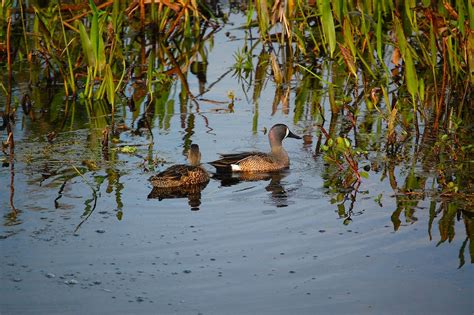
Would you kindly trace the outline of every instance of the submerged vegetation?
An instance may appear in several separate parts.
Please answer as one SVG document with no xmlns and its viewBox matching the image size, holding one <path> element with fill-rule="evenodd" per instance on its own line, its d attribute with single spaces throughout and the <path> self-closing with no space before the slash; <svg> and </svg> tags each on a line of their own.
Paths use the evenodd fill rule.
<svg viewBox="0 0 474 315">
<path fill-rule="evenodd" d="M 309 145 L 315 136 L 314 159 L 323 158 L 328 165 L 323 174 L 328 191 L 345 225 L 350 223 L 361 183 L 371 170 L 388 179 L 397 199 L 397 208 L 392 215 L 395 230 L 400 227 L 402 214 L 407 222 L 414 220 L 414 212 L 419 200 L 430 197 L 433 201 L 430 217 L 440 216 L 440 232 L 443 241 L 454 238 L 453 221 L 461 217 L 465 220 L 467 233 L 471 239 L 474 232 L 472 213 L 474 207 L 472 162 L 474 153 L 473 137 L 474 31 L 474 8 L 471 0 L 434 1 L 394 0 L 333 1 L 325 0 L 256 0 L 230 3 L 230 12 L 246 14 L 244 46 L 234 53 L 235 65 L 222 76 L 233 73 L 254 106 L 253 132 L 257 132 L 260 95 L 266 83 L 271 81 L 275 86 L 272 114 L 280 107 L 287 116 L 292 108 L 294 122 L 304 128 Z M 185 114 L 190 106 L 196 106 L 199 113 L 199 103 L 213 85 L 206 85 L 207 51 L 213 47 L 213 36 L 226 23 L 228 16 L 216 2 L 151 0 L 117 1 L 2 1 L 0 12 L 0 65 L 4 74 L 0 87 L 6 99 L 2 102 L 4 127 L 7 131 L 3 147 L 13 174 L 14 156 L 14 135 L 11 127 L 18 107 L 33 120 L 36 112 L 46 108 L 55 128 L 49 136 L 54 140 L 54 132 L 73 127 L 75 107 L 84 106 L 93 128 L 102 130 L 94 139 L 102 144 L 105 160 L 109 159 L 109 145 L 125 127 L 115 122 L 117 108 L 128 106 L 134 117 L 138 115 L 136 104 L 143 104 L 143 116 L 136 127 L 151 131 L 153 116 L 159 116 L 160 127 L 170 124 L 165 114 L 174 112 L 174 101 L 170 95 L 174 80 L 179 81 L 179 110 Z M 200 81 L 199 94 L 194 96 L 188 84 L 189 73 L 196 74 Z M 20 80 L 28 85 L 20 88 L 21 99 L 14 99 L 12 89 Z M 94 198 L 89 201 L 85 217 L 91 213 L 97 197 L 97 187 L 92 189 Z M 118 172 L 114 171 L 113 183 L 117 184 L 117 202 L 121 204 Z M 396 179 L 395 168 L 402 168 L 407 176 L 402 181 Z M 87 171 L 86 167 L 71 173 L 66 181 Z M 14 71 L 28 73 L 28 78 L 15 78 Z M 183 126 L 193 127 L 193 121 L 183 119 Z M 474 261 L 474 245 L 470 241 L 470 256 Z M 232 91 L 229 109 L 233 111 L 234 95 Z M 383 205 L 383 196 L 378 196 L 374 202 Z M 187 136 L 184 147 L 191 145 Z M 41 93 L 42 89 L 55 92 Z"/>
</svg>

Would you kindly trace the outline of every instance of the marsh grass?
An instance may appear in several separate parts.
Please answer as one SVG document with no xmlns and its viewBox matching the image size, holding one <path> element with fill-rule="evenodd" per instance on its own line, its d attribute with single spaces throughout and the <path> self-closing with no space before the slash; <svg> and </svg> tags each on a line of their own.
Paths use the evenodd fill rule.
<svg viewBox="0 0 474 315">
<path fill-rule="evenodd" d="M 474 82 L 472 53 L 474 36 L 472 28 L 474 13 L 472 1 L 423 1 L 419 3 L 412 1 L 394 1 L 390 0 L 378 1 L 331 1 L 327 0 L 307 1 L 292 0 L 284 1 L 260 0 L 256 3 L 258 24 L 261 40 L 268 45 L 290 46 L 290 50 L 296 58 L 292 58 L 294 63 L 303 57 L 303 67 L 314 73 L 318 72 L 311 65 L 320 58 L 346 64 L 345 74 L 353 76 L 353 82 L 344 82 L 369 86 L 375 83 L 381 88 L 388 90 L 396 83 L 400 101 L 394 106 L 404 106 L 404 103 L 412 103 L 414 119 L 426 108 L 431 109 L 434 114 L 433 126 L 436 130 L 452 106 L 458 117 L 463 115 L 463 108 L 472 100 L 471 87 Z M 279 73 L 275 72 L 275 83 L 281 83 Z"/>
<path fill-rule="evenodd" d="M 473 31 L 474 9 L 471 1 L 400 1 L 386 0 L 344 1 L 259 0 L 248 2 L 246 28 L 258 28 L 261 42 L 268 53 L 272 78 L 278 86 L 285 85 L 304 72 L 314 75 L 329 88 L 338 87 L 358 95 L 361 84 L 365 94 L 371 95 L 374 88 L 384 97 L 366 97 L 368 106 L 382 110 L 389 125 L 396 107 L 397 120 L 405 107 L 412 106 L 410 121 L 418 135 L 420 120 L 429 122 L 434 130 L 446 126 L 450 114 L 463 119 L 472 100 L 474 35 Z M 148 91 L 153 98 L 153 86 L 163 74 L 172 74 L 179 80 L 191 101 L 195 97 L 189 90 L 186 77 L 191 64 L 201 52 L 200 48 L 207 29 L 217 30 L 219 22 L 204 1 L 108 1 L 97 5 L 91 1 L 68 4 L 52 1 L 45 8 L 34 5 L 26 7 L 23 2 L 4 1 L 0 11 L 0 28 L 3 35 L 8 31 L 8 19 L 12 20 L 18 35 L 12 63 L 27 57 L 32 68 L 40 66 L 41 72 L 32 72 L 35 81 L 63 82 L 67 96 L 94 99 L 107 99 L 112 105 L 115 101 L 115 94 L 120 93 L 131 78 L 132 70 L 137 77 L 145 73 Z M 236 52 L 236 72 L 251 72 L 253 65 L 250 56 L 257 45 L 249 46 L 246 52 Z M 333 82 L 333 63 L 346 65 L 336 70 L 347 77 Z M 336 112 L 342 109 L 332 93 L 331 97 L 331 111 Z M 136 38 L 131 42 L 123 35 L 136 32 Z M 288 92 L 279 88 L 280 99 L 284 100 Z M 138 56 L 130 58 L 131 51 L 139 51 Z M 257 67 L 267 66 L 260 62 Z M 247 77 L 239 73 L 237 77 Z M 321 66 L 327 68 L 321 72 Z M 32 34 L 30 41 L 27 34 Z"/>
<path fill-rule="evenodd" d="M 13 34 L 20 30 L 21 37 L 17 37 L 12 63 L 21 62 L 26 55 L 31 62 L 31 68 L 40 67 L 41 71 L 31 73 L 36 76 L 35 81 L 62 82 L 67 96 L 74 98 L 79 96 L 90 99 L 105 99 L 113 105 L 115 99 L 113 91 L 119 93 L 129 78 L 126 74 L 137 68 L 142 68 L 148 64 L 160 63 L 161 72 L 152 71 L 152 78 L 148 75 L 147 79 L 152 82 L 163 74 L 171 72 L 179 74 L 188 70 L 190 61 L 199 51 L 199 43 L 208 28 L 214 29 L 218 27 L 206 5 L 193 1 L 172 2 L 168 1 L 108 1 L 97 5 L 91 0 L 87 3 L 80 1 L 67 4 L 52 0 L 45 8 L 33 3 L 26 7 L 22 1 L 17 2 L 3 1 L 0 12 L 0 29 L 3 35 L 8 32 L 8 20 L 12 20 L 16 29 Z M 141 50 L 140 59 L 125 57 L 129 52 Z M 130 41 L 126 34 L 137 32 L 138 36 Z M 148 83 L 151 95 L 152 84 Z M 29 41 L 26 34 L 32 35 Z M 148 61 L 152 57 L 157 59 Z"/>
<path fill-rule="evenodd" d="M 473 123 L 472 110 L 473 97 L 472 86 L 474 82 L 473 67 L 473 6 L 471 1 L 388 1 L 339 1 L 260 0 L 255 2 L 256 14 L 256 23 L 247 22 L 247 28 L 257 27 L 264 52 L 259 54 L 253 50 L 255 46 L 247 45 L 249 51 L 236 56 L 236 69 L 243 78 L 264 77 L 261 73 L 263 68 L 277 86 L 273 106 L 275 110 L 280 104 L 284 112 L 288 109 L 288 87 L 295 91 L 295 122 L 303 118 L 305 113 L 315 120 L 318 140 L 315 154 L 323 153 L 325 159 L 346 175 L 342 175 L 344 186 L 348 187 L 359 181 L 363 172 L 359 171 L 358 160 L 365 160 L 366 145 L 361 145 L 359 131 L 363 126 L 371 123 L 364 121 L 363 112 L 375 113 L 384 131 L 377 134 L 385 140 L 383 149 L 389 157 L 395 157 L 400 152 L 402 145 L 414 137 L 415 147 L 430 145 L 426 139 L 449 137 L 453 154 L 468 157 L 473 153 L 466 144 L 473 139 L 461 133 L 453 125 L 468 127 Z M 245 55 L 259 55 L 256 70 L 242 73 Z M 320 104 L 328 99 L 330 111 L 329 127 L 324 127 L 328 116 Z M 254 91 L 261 91 L 262 80 L 254 80 Z M 337 123 L 346 124 L 346 126 L 336 127 Z M 459 141 L 465 145 L 458 146 Z"/>
</svg>

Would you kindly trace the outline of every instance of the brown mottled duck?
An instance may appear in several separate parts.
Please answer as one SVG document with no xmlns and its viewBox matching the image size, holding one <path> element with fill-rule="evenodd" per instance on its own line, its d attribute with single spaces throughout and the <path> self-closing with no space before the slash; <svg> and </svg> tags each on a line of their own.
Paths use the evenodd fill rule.
<svg viewBox="0 0 474 315">
<path fill-rule="evenodd" d="M 188 152 L 188 161 L 189 165 L 180 164 L 174 165 L 163 171 L 153 176 L 149 179 L 152 184 L 155 188 L 170 188 L 184 186 L 198 185 L 206 183 L 209 181 L 209 176 L 206 170 L 200 166 L 201 155 L 198 144 L 192 144 Z"/>
</svg>

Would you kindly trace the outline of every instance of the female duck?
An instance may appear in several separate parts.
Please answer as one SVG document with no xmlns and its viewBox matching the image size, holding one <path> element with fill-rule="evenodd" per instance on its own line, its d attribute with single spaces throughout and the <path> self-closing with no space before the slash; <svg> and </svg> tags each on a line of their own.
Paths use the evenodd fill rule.
<svg viewBox="0 0 474 315">
<path fill-rule="evenodd" d="M 171 188 L 175 187 L 197 185 L 207 183 L 209 180 L 209 176 L 206 170 L 200 166 L 201 153 L 197 144 L 192 144 L 188 152 L 188 159 L 189 165 L 185 165 L 181 164 L 172 166 L 159 174 L 153 176 L 149 179 L 155 188 Z"/>
<path fill-rule="evenodd" d="M 267 153 L 257 152 L 247 152 L 231 154 L 221 154 L 221 159 L 208 163 L 215 167 L 218 172 L 269 172 L 281 170 L 289 167 L 289 159 L 288 154 L 282 145 L 282 140 L 288 137 L 291 138 L 300 139 L 302 138 L 291 132 L 287 126 L 283 124 L 276 124 L 269 130 L 269 140 L 271 148 L 271 152 Z"/>
</svg>

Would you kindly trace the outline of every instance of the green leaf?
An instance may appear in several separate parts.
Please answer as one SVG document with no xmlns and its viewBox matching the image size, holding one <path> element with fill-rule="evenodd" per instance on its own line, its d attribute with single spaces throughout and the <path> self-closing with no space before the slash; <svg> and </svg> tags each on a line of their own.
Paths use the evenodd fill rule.
<svg viewBox="0 0 474 315">
<path fill-rule="evenodd" d="M 91 23 L 90 36 L 90 41 L 91 41 L 94 54 L 96 62 L 98 61 L 99 41 L 99 33 L 98 18 L 98 14 L 94 13 L 92 17 Z"/>
<path fill-rule="evenodd" d="M 345 147 L 345 143 L 344 138 L 340 137 L 337 137 L 336 140 L 337 148 L 342 151 L 344 151 Z"/>
<path fill-rule="evenodd" d="M 104 40 L 103 42 L 102 32 L 100 32 L 99 36 L 98 55 L 98 62 L 99 70 L 101 70 L 105 67 L 106 63 L 105 49 Z"/>
<path fill-rule="evenodd" d="M 405 12 L 406 16 L 410 23 L 411 27 L 413 27 L 415 26 L 414 19 L 414 9 L 416 5 L 414 0 L 405 0 L 404 3 Z"/>
<path fill-rule="evenodd" d="M 360 176 L 366 179 L 370 178 L 369 177 L 369 174 L 367 172 L 363 171 L 362 171 L 358 173 L 360 174 Z"/>
<path fill-rule="evenodd" d="M 473 5 L 472 1 L 467 1 L 468 8 L 469 20 L 471 22 L 469 22 L 471 30 L 474 29 L 474 3 Z M 471 33 L 472 35 L 472 32 Z"/>
<path fill-rule="evenodd" d="M 456 6 L 458 14 L 458 19 L 457 24 L 460 31 L 464 38 L 465 34 L 465 30 L 464 26 L 465 18 L 465 8 L 463 2 L 464 1 L 457 0 L 456 2 Z"/>
<path fill-rule="evenodd" d="M 345 17 L 343 24 L 343 31 L 344 41 L 345 43 L 349 48 L 354 58 L 355 58 L 356 54 L 356 49 L 354 43 L 353 33 L 350 21 L 350 19 L 346 18 Z"/>
<path fill-rule="evenodd" d="M 113 107 L 115 104 L 115 86 L 113 78 L 113 74 L 109 64 L 107 64 L 105 68 L 105 79 L 107 98 L 110 104 L 111 103 Z"/>
<path fill-rule="evenodd" d="M 349 140 L 350 139 L 344 138 L 344 143 L 346 148 L 350 148 L 351 146 L 351 144 Z"/>
<path fill-rule="evenodd" d="M 382 48 L 382 13 L 379 6 L 378 14 L 378 18 L 376 28 L 376 45 L 377 55 L 380 61 L 383 61 Z"/>
<path fill-rule="evenodd" d="M 419 83 L 419 92 L 420 100 L 423 101 L 424 101 L 425 97 L 425 86 L 423 78 L 420 78 Z"/>
<path fill-rule="evenodd" d="M 395 30 L 398 43 L 398 47 L 400 50 L 402 56 L 404 57 L 406 53 L 407 48 L 407 44 L 403 29 L 401 24 L 398 18 L 396 16 L 394 19 Z"/>
<path fill-rule="evenodd" d="M 266 0 L 257 0 L 256 2 L 256 6 L 258 19 L 261 35 L 261 36 L 266 37 L 270 25 L 269 20 L 269 13 L 268 9 L 267 2 Z"/>
<path fill-rule="evenodd" d="M 469 68 L 468 66 L 469 71 L 469 75 L 471 82 L 471 84 L 474 84 L 474 55 L 473 53 L 469 53 L 468 56 L 468 60 Z M 467 40 L 467 50 L 471 52 L 473 52 L 474 50 L 474 32 L 470 32 L 470 33 Z"/>
<path fill-rule="evenodd" d="M 334 22 L 330 4 L 330 0 L 322 0 L 322 5 L 321 9 L 323 30 L 325 36 L 329 44 L 330 52 L 330 56 L 332 57 L 335 49 L 336 47 L 336 38 Z"/>
<path fill-rule="evenodd" d="M 137 148 L 133 146 L 124 146 L 120 148 L 120 152 L 123 153 L 133 154 L 137 152 Z"/>
<path fill-rule="evenodd" d="M 92 47 L 92 43 L 91 42 L 84 26 L 82 22 L 79 21 L 79 25 L 80 37 L 82 45 L 83 52 L 87 59 L 88 65 L 92 67 L 95 66 L 95 58 Z"/>
<path fill-rule="evenodd" d="M 98 14 L 98 10 L 93 0 L 89 0 L 89 4 L 93 12 L 93 14 Z"/>
<path fill-rule="evenodd" d="M 410 50 L 406 50 L 406 55 L 404 59 L 405 63 L 406 81 L 409 93 L 412 95 L 413 99 L 418 91 L 418 81 L 415 67 L 412 58 Z"/>
<path fill-rule="evenodd" d="M 333 8 L 333 12 L 336 19 L 336 20 L 341 21 L 342 19 L 343 4 L 344 0 L 334 0 L 336 1 L 332 1 Z"/>
<path fill-rule="evenodd" d="M 430 55 L 431 59 L 430 62 L 434 73 L 435 66 L 436 68 L 437 58 L 437 53 L 436 40 L 434 30 L 433 22 L 431 22 L 430 27 Z"/>
<path fill-rule="evenodd" d="M 91 21 L 90 40 L 95 59 L 95 67 L 100 71 L 104 68 L 106 63 L 104 42 L 102 36 L 102 31 L 99 24 L 99 13 L 94 3 L 90 0 L 90 5 L 92 9 L 93 13 Z"/>
<path fill-rule="evenodd" d="M 413 100 L 418 91 L 418 81 L 415 67 L 413 61 L 412 54 L 409 48 L 409 44 L 408 44 L 402 27 L 399 20 L 395 16 L 394 22 L 397 39 L 401 54 L 405 64 L 405 82 L 407 85 L 408 90 L 412 97 Z"/>
</svg>

